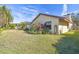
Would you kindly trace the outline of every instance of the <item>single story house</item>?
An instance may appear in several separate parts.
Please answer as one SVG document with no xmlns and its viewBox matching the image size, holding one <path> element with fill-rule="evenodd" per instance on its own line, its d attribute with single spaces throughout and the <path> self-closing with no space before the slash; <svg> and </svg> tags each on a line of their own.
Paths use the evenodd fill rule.
<svg viewBox="0 0 79 59">
<path fill-rule="evenodd" d="M 39 13 L 41 14 L 38 14 L 36 18 L 32 21 L 31 26 L 39 26 L 41 24 L 42 25 L 46 25 L 44 26 L 50 30 L 48 31 L 54 34 L 59 34 L 67 32 L 70 30 L 71 30 L 72 26 L 73 26 L 73 22 L 71 21 L 69 21 L 71 20 L 65 17 L 57 16 L 45 14 Z"/>
</svg>

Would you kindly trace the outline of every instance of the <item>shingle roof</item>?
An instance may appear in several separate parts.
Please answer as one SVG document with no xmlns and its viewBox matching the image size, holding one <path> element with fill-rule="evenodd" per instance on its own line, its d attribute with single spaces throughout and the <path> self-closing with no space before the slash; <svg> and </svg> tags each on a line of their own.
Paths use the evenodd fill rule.
<svg viewBox="0 0 79 59">
<path fill-rule="evenodd" d="M 32 23 L 41 15 L 43 15 L 53 17 L 59 18 L 59 20 L 67 20 L 65 21 L 70 22 L 67 18 L 62 16 L 58 16 L 46 14 L 41 13 L 37 15 L 32 22 Z"/>
<path fill-rule="evenodd" d="M 63 18 L 65 17 L 61 16 L 52 15 L 40 13 L 40 15 L 43 15 L 52 17 Z"/>
</svg>

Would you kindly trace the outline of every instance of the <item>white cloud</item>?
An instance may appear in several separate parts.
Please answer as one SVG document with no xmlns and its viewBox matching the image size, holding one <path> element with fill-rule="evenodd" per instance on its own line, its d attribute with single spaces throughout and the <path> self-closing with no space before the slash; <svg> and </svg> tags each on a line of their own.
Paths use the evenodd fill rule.
<svg viewBox="0 0 79 59">
<path fill-rule="evenodd" d="M 23 7 L 24 10 L 26 10 L 34 12 L 40 12 L 38 10 L 31 8 L 27 7 Z"/>
<path fill-rule="evenodd" d="M 40 11 L 32 8 L 24 7 L 18 7 L 18 9 L 14 8 L 11 10 L 13 10 L 12 13 L 14 17 L 14 21 L 12 22 L 17 23 L 25 21 L 31 21 L 36 17 L 39 12 Z"/>
<path fill-rule="evenodd" d="M 45 13 L 50 14 L 49 12 L 45 12 Z"/>
<path fill-rule="evenodd" d="M 25 14 L 24 14 L 21 12 L 19 12 L 15 11 L 14 14 L 14 23 L 17 23 L 25 21 L 32 21 L 35 17 L 37 14 L 35 13 L 31 13 L 29 16 L 29 13 Z"/>
<path fill-rule="evenodd" d="M 25 19 L 24 15 L 22 13 L 18 12 L 15 11 L 13 15 L 14 15 L 14 22 L 20 22 L 24 20 L 22 19 Z"/>
</svg>

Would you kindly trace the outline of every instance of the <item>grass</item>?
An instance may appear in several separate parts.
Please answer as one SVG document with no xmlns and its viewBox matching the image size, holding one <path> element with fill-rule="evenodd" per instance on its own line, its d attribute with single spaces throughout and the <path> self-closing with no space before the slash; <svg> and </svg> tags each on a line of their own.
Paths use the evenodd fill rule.
<svg viewBox="0 0 79 59">
<path fill-rule="evenodd" d="M 30 54 L 45 54 L 60 53 L 75 53 L 78 52 L 79 40 L 78 35 L 79 37 L 79 32 L 77 31 L 76 33 L 75 31 L 69 32 L 65 34 L 61 35 L 53 35 L 45 34 L 47 35 L 43 34 L 44 35 L 40 34 L 35 35 L 37 34 L 33 35 L 35 34 L 28 34 L 21 30 L 7 30 L 3 31 L 0 35 L 0 53 L 7 53 L 11 54 L 12 53 L 17 54 L 15 53 L 22 54 L 27 54 L 25 53 Z M 70 51 L 68 47 L 72 47 L 70 49 Z M 74 51 L 75 49 L 75 52 Z"/>
<path fill-rule="evenodd" d="M 70 31 L 72 32 L 65 33 L 63 38 L 57 42 L 56 46 L 58 53 L 62 53 L 65 54 L 63 53 L 68 54 L 79 54 L 79 31 Z"/>
</svg>

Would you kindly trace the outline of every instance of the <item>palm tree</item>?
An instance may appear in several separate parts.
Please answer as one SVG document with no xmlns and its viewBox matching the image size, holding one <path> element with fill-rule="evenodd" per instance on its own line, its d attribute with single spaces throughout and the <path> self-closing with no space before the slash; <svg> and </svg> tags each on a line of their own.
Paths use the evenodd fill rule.
<svg viewBox="0 0 79 59">
<path fill-rule="evenodd" d="M 11 22 L 13 21 L 13 16 L 12 18 L 11 12 L 6 6 L 2 6 L 1 8 L 2 16 L 3 14 L 2 18 L 3 16 L 2 22 L 3 26 L 6 25 L 6 28 L 10 23 Z"/>
<path fill-rule="evenodd" d="M 14 21 L 13 20 L 13 16 L 12 18 L 11 12 L 12 11 L 8 10 L 6 12 L 6 26 L 9 26 L 10 22 Z"/>
</svg>

